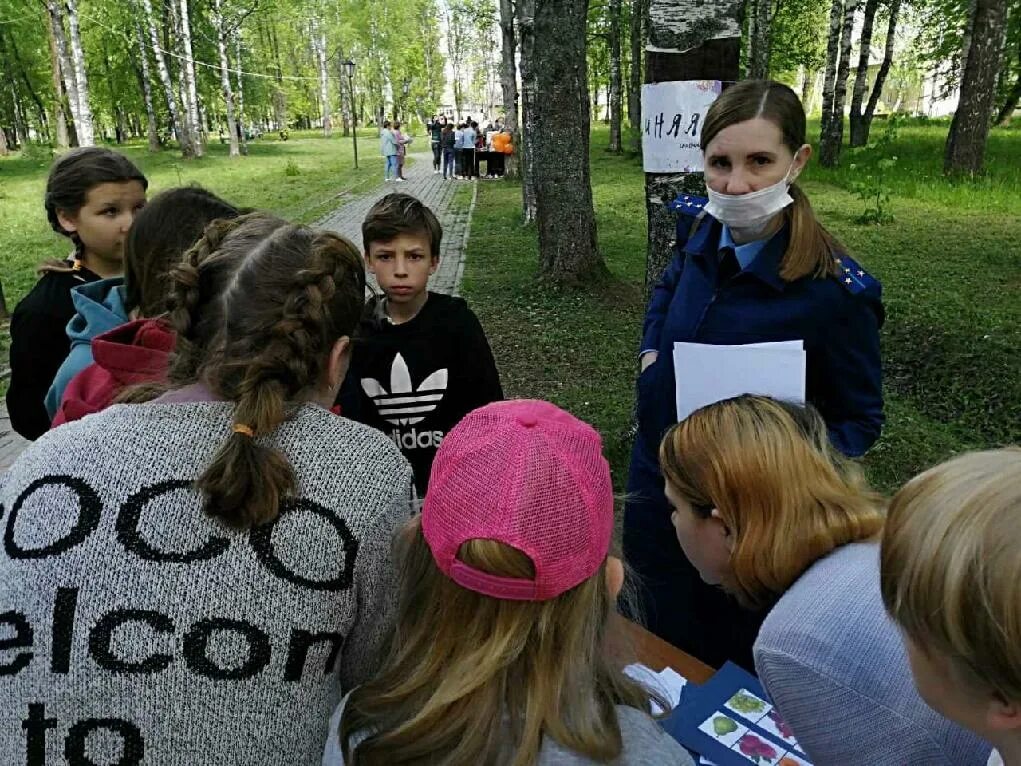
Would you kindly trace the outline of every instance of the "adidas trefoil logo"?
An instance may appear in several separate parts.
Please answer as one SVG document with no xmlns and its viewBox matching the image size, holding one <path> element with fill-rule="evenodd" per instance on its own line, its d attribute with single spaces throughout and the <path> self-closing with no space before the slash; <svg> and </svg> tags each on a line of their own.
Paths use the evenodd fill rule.
<svg viewBox="0 0 1021 766">
<path fill-rule="evenodd" d="M 361 383 L 364 392 L 372 399 L 382 417 L 393 425 L 412 425 L 421 421 L 438 406 L 446 392 L 448 381 L 448 370 L 445 368 L 437 370 L 428 376 L 416 390 L 413 388 L 409 368 L 399 352 L 393 360 L 390 375 L 390 392 L 375 378 L 362 378 Z"/>
</svg>

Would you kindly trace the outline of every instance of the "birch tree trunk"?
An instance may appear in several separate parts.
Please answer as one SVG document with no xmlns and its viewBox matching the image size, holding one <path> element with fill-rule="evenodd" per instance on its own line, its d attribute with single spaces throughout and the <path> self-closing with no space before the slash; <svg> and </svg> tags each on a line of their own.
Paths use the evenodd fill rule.
<svg viewBox="0 0 1021 766">
<path fill-rule="evenodd" d="M 622 78 L 621 55 L 621 0 L 610 0 L 609 7 L 610 18 L 609 85 L 608 95 L 610 128 L 609 147 L 610 152 L 620 153 L 622 149 Z"/>
<path fill-rule="evenodd" d="M 286 97 L 283 85 L 282 67 L 279 46 L 275 25 L 271 24 L 269 30 L 270 37 L 274 60 L 274 77 L 276 85 L 273 95 L 273 101 L 274 119 L 278 130 L 283 130 L 287 127 L 286 122 Z"/>
<path fill-rule="evenodd" d="M 588 283 L 601 277 L 608 271 L 598 250 L 589 167 L 590 120 L 586 56 L 587 0 L 535 0 L 532 36 L 533 51 L 543 51 L 542 56 L 532 56 L 531 65 L 536 93 L 543 95 L 532 104 L 532 171 L 536 195 L 540 273 L 556 284 L 575 285 Z"/>
<path fill-rule="evenodd" d="M 879 0 L 866 0 L 862 30 L 859 40 L 860 49 L 850 108 L 850 146 L 855 147 L 864 146 L 867 140 L 867 133 L 865 129 L 862 105 L 869 80 L 867 80 L 875 16 L 879 6 Z"/>
<path fill-rule="evenodd" d="M 516 178 L 518 174 L 518 160 L 521 151 L 519 143 L 520 135 L 518 112 L 518 102 L 516 52 L 516 37 L 515 33 L 513 0 L 499 0 L 500 26 L 502 39 L 501 54 L 501 84 L 504 109 L 504 125 L 511 135 L 511 143 L 515 148 L 514 153 L 505 156 L 505 178 Z"/>
<path fill-rule="evenodd" d="M 195 157 L 202 157 L 204 152 L 202 130 L 202 125 L 199 118 L 195 66 L 193 58 L 188 0 L 179 0 L 179 24 L 181 51 L 184 59 L 181 63 L 185 85 L 184 92 L 182 93 L 188 126 L 191 136 L 194 153 Z"/>
<path fill-rule="evenodd" d="M 850 0 L 845 7 L 839 58 L 834 86 L 831 117 L 827 125 L 827 130 L 822 136 L 820 150 L 820 163 L 825 167 L 834 167 L 839 161 L 843 138 L 844 120 L 844 108 L 849 67 L 854 20 L 859 6 L 857 0 Z"/>
<path fill-rule="evenodd" d="M 241 155 L 248 156 L 248 150 L 247 139 L 245 129 L 245 116 L 244 91 L 241 58 L 241 39 L 240 30 L 235 30 L 234 34 L 235 56 L 236 93 L 237 109 L 237 118 L 239 125 L 239 147 Z"/>
<path fill-rule="evenodd" d="M 0 126 L 0 156 L 6 157 L 10 154 L 6 135 L 4 129 Z M 6 318 L 6 313 L 0 314 L 0 318 Z M 5 305 L 3 309 L 6 309 Z M 1 291 L 0 295 L 2 295 Z"/>
<path fill-rule="evenodd" d="M 1006 0 L 976 0 L 971 25 L 971 40 L 961 86 L 960 100 L 952 120 L 946 144 L 944 171 L 948 174 L 975 174 L 983 171 L 985 148 L 995 96 L 995 82 L 1000 63 L 1006 20 Z"/>
<path fill-rule="evenodd" d="M 646 8 L 644 0 L 631 0 L 631 16 L 629 28 L 630 44 L 630 77 L 628 95 L 628 119 L 632 130 L 631 135 L 631 150 L 637 152 L 641 149 L 640 127 L 641 117 L 642 62 L 644 47 L 644 20 Z"/>
<path fill-rule="evenodd" d="M 47 0 L 47 6 L 60 76 L 67 102 L 67 106 L 73 121 L 76 135 L 80 121 L 79 112 L 80 101 L 77 90 L 77 82 L 69 56 L 66 36 L 63 21 L 63 12 L 60 3 L 55 0 Z M 76 139 L 75 145 L 79 145 Z"/>
<path fill-rule="evenodd" d="M 960 69 L 958 73 L 958 83 L 962 83 L 965 71 L 967 67 L 967 61 L 971 47 L 973 27 L 976 11 L 976 0 L 969 0 L 968 7 L 963 35 L 960 59 Z"/>
<path fill-rule="evenodd" d="M 151 89 L 150 73 L 147 53 L 141 26 L 136 17 L 135 26 L 139 55 L 141 62 L 141 87 L 146 110 L 148 147 L 150 152 L 156 152 L 161 150 Z"/>
<path fill-rule="evenodd" d="M 771 31 L 770 6 L 771 0 L 752 0 L 752 15 L 750 26 L 750 38 L 748 77 L 752 79 L 767 79 L 769 75 L 769 51 Z"/>
<path fill-rule="evenodd" d="M 537 209 L 534 173 L 535 154 L 534 141 L 536 135 L 535 108 L 537 93 L 533 60 L 534 42 L 534 21 L 536 0 L 516 0 L 518 15 L 518 29 L 520 41 L 520 68 L 522 85 L 521 96 L 522 120 L 520 148 L 523 204 L 523 219 L 526 224 L 536 219 Z"/>
<path fill-rule="evenodd" d="M 79 146 L 94 146 L 94 133 L 93 118 L 89 98 L 89 89 L 79 29 L 76 0 L 65 0 L 66 4 L 68 24 L 70 35 L 70 46 L 71 60 L 76 87 L 77 105 L 77 131 Z"/>
<path fill-rule="evenodd" d="M 836 79 L 837 64 L 839 57 L 841 22 L 844 12 L 844 0 L 832 0 L 829 19 L 829 26 L 827 44 L 827 53 L 822 96 L 822 108 L 820 127 L 820 140 L 827 134 L 833 113 L 833 107 Z"/>
<path fill-rule="evenodd" d="M 871 126 L 875 111 L 892 64 L 899 11 L 902 0 L 891 0 L 887 34 L 884 54 L 884 58 L 877 73 L 875 82 L 867 104 L 863 118 L 863 135 L 862 145 L 867 145 Z"/>
<path fill-rule="evenodd" d="M 48 37 L 51 55 L 52 73 L 52 81 L 54 93 L 53 120 L 55 128 L 55 141 L 58 149 L 65 149 L 69 147 L 69 138 L 64 105 L 66 101 L 64 87 L 61 72 L 61 64 L 55 37 L 52 15 L 50 17 L 50 23 L 48 27 Z"/>
<path fill-rule="evenodd" d="M 316 60 L 319 82 L 319 98 L 322 117 L 322 127 L 324 136 L 330 136 L 332 128 L 330 112 L 329 84 L 327 64 L 326 45 L 326 34 L 322 27 L 321 20 L 316 17 L 311 17 L 310 24 L 311 44 Z"/>
<path fill-rule="evenodd" d="M 212 0 L 212 10 L 213 22 L 216 38 L 219 63 L 221 89 L 225 101 L 227 125 L 229 137 L 229 157 L 240 157 L 237 128 L 234 106 L 234 97 L 229 75 L 229 63 L 227 57 L 225 24 L 222 12 L 222 0 Z"/>
<path fill-rule="evenodd" d="M 189 133 L 182 128 L 181 117 L 177 102 L 177 98 L 166 62 L 159 42 L 159 38 L 152 10 L 151 0 L 142 0 L 144 13 L 150 37 L 150 41 L 160 80 L 164 90 L 171 126 L 178 140 L 183 157 L 188 158 L 194 156 Z"/>
<path fill-rule="evenodd" d="M 994 120 L 995 124 L 999 126 L 1003 126 L 1009 123 L 1018 104 L 1021 99 L 1021 43 L 1018 46 L 1018 69 L 1014 84 L 1003 105 L 997 114 Z"/>
</svg>

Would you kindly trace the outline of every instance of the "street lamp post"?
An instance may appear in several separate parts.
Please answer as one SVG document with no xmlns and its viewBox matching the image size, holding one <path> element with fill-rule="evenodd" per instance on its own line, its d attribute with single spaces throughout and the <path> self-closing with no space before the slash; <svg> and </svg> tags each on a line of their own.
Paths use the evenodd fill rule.
<svg viewBox="0 0 1021 766">
<path fill-rule="evenodd" d="M 358 170 L 357 131 L 357 108 L 355 96 L 353 88 L 353 78 L 356 64 L 350 59 L 346 59 L 342 64 L 346 72 L 349 84 L 349 95 L 351 103 L 352 123 L 352 132 L 354 159 L 354 168 Z"/>
</svg>

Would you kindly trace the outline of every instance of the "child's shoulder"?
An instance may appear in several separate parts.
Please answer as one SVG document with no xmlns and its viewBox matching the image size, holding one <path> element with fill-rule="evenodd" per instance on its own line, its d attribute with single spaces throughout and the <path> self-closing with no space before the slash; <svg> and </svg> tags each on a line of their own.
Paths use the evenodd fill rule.
<svg viewBox="0 0 1021 766">
<path fill-rule="evenodd" d="M 21 315 L 32 314 L 65 314 L 73 309 L 71 289 L 90 281 L 77 272 L 52 270 L 44 272 L 31 289 L 17 305 L 15 312 Z"/>
</svg>

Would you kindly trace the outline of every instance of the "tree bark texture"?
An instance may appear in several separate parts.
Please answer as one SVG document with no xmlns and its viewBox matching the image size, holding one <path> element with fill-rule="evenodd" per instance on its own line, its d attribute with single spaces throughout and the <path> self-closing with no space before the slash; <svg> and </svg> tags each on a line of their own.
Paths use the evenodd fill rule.
<svg viewBox="0 0 1021 766">
<path fill-rule="evenodd" d="M 645 82 L 649 83 L 707 79 L 733 82 L 740 78 L 741 29 L 740 24 L 741 4 L 720 0 L 704 3 L 699 0 L 651 0 L 647 22 L 649 44 L 660 49 L 647 53 Z M 677 219 L 676 214 L 666 206 L 680 193 L 706 194 L 703 173 L 675 174 L 645 173 L 646 206 L 648 223 L 648 245 L 646 269 L 646 298 L 660 278 L 671 258 Z"/>
<path fill-rule="evenodd" d="M 213 22 L 216 38 L 220 75 L 221 89 L 225 102 L 227 126 L 229 137 L 229 157 L 235 157 L 240 156 L 233 90 L 229 75 L 229 66 L 226 47 L 226 35 L 225 22 L 223 17 L 221 0 L 213 0 L 212 8 L 213 14 Z"/>
<path fill-rule="evenodd" d="M 141 88 L 146 110 L 148 148 L 150 152 L 156 152 L 160 150 L 160 144 L 150 82 L 150 73 L 147 53 L 141 26 L 136 17 L 135 22 L 136 35 L 138 46 L 138 51 L 141 64 Z"/>
<path fill-rule="evenodd" d="M 514 0 L 499 0 L 500 24 L 502 42 L 501 51 L 501 85 L 504 110 L 504 125 L 511 135 L 511 143 L 515 148 L 513 153 L 505 156 L 505 178 L 516 178 L 519 172 L 518 165 L 520 154 L 520 131 L 519 127 L 516 52 L 517 45 L 514 20 Z"/>
<path fill-rule="evenodd" d="M 610 22 L 609 31 L 609 93 L 608 91 L 610 129 L 609 150 L 619 154 L 622 150 L 622 77 L 621 54 L 621 17 L 622 9 L 621 0 L 610 0 L 609 5 Z"/>
<path fill-rule="evenodd" d="M 750 36 L 748 77 L 754 79 L 769 79 L 769 54 L 771 31 L 771 19 L 770 8 L 772 0 L 752 0 L 752 17 L 750 21 Z"/>
<path fill-rule="evenodd" d="M 61 65 L 52 22 L 52 16 L 48 28 L 48 36 L 51 56 L 52 70 L 52 79 L 54 94 L 53 120 L 55 127 L 55 141 L 58 149 L 65 149 L 69 147 L 69 138 L 64 105 L 66 100 L 61 72 Z"/>
<path fill-rule="evenodd" d="M 165 59 L 161 48 L 152 10 L 151 0 L 142 0 L 144 13 L 149 32 L 153 55 L 166 100 L 172 130 L 177 137 L 183 157 L 188 158 L 194 156 L 189 133 L 183 129 L 175 91 Z"/>
<path fill-rule="evenodd" d="M 332 130 L 328 69 L 326 34 L 321 22 L 318 18 L 313 17 L 310 24 L 310 30 L 312 38 L 312 44 L 316 59 L 317 70 L 319 79 L 319 94 L 322 117 L 322 127 L 324 136 L 330 137 Z"/>
<path fill-rule="evenodd" d="M 944 171 L 949 174 L 976 174 L 983 170 L 985 148 L 995 95 L 995 83 L 1000 61 L 1006 21 L 1006 0 L 976 0 L 974 15 L 971 24 L 971 40 L 962 82 L 958 107 L 953 116 L 946 144 Z"/>
<path fill-rule="evenodd" d="M 537 210 L 534 174 L 534 141 L 536 136 L 535 107 L 537 94 L 533 59 L 534 41 L 534 21 L 536 0 L 516 0 L 520 45 L 520 55 L 522 126 L 520 146 L 523 206 L 523 221 L 528 223 L 536 219 Z"/>
<path fill-rule="evenodd" d="M 1015 110 L 1021 98 L 1021 44 L 1018 47 L 1018 72 L 1016 76 L 1014 84 L 1003 105 L 997 114 L 994 122 L 1001 127 L 1009 123 Z"/>
<path fill-rule="evenodd" d="M 544 55 L 531 57 L 536 92 L 543 95 L 532 104 L 532 171 L 535 185 L 541 274 L 558 284 L 583 284 L 601 276 L 607 271 L 598 250 L 589 165 L 590 114 L 588 101 L 586 53 L 587 0 L 535 0 L 534 47 Z"/>
<path fill-rule="evenodd" d="M 842 27 L 840 53 L 834 86 L 831 117 L 827 124 L 827 129 L 821 138 L 820 155 L 820 163 L 825 167 L 833 167 L 838 163 L 842 146 L 844 125 L 844 109 L 847 81 L 849 75 L 851 46 L 855 15 L 859 7 L 858 0 L 850 0 L 845 7 Z"/>
<path fill-rule="evenodd" d="M 182 95 L 195 157 L 200 157 L 204 154 L 202 131 L 202 125 L 199 117 L 195 67 L 192 48 L 189 7 L 188 0 L 179 0 L 179 25 L 181 49 L 184 59 L 181 63 L 185 85 Z"/>
<path fill-rule="evenodd" d="M 57 61 L 63 92 L 66 96 L 67 109 L 74 123 L 75 134 L 77 134 L 78 126 L 80 120 L 79 111 L 80 102 L 77 90 L 77 82 L 70 59 L 63 19 L 64 14 L 60 3 L 55 0 L 48 0 L 47 9 L 50 21 L 50 28 L 55 48 Z"/>
<path fill-rule="evenodd" d="M 862 123 L 863 136 L 861 146 L 868 143 L 871 126 L 875 111 L 893 61 L 894 48 L 901 0 L 891 0 L 884 58 L 877 73 L 874 85 L 864 112 Z"/>
<path fill-rule="evenodd" d="M 850 146 L 855 147 L 864 146 L 867 141 L 867 134 L 864 123 L 864 114 L 862 108 L 868 84 L 868 73 L 875 16 L 879 6 L 879 0 L 866 0 L 862 30 L 859 40 L 859 55 L 850 108 Z"/>
<path fill-rule="evenodd" d="M 631 14 L 629 30 L 630 44 L 630 77 L 628 93 L 628 119 L 632 129 L 631 138 L 632 145 L 631 149 L 636 152 L 641 150 L 640 126 L 641 122 L 641 91 L 643 79 L 642 62 L 643 62 L 646 4 L 645 0 L 631 0 Z"/>
<path fill-rule="evenodd" d="M 71 60 L 76 89 L 78 108 L 77 133 L 80 146 L 94 146 L 94 132 L 93 117 L 90 104 L 88 82 L 79 28 L 76 0 L 64 0 L 66 4 L 70 44 Z"/>
<path fill-rule="evenodd" d="M 244 86 L 241 61 L 242 57 L 241 35 L 239 29 L 234 29 L 233 36 L 235 55 L 236 96 L 237 110 L 237 119 L 239 127 L 239 149 L 242 156 L 248 156 L 248 151 L 247 139 L 245 129 L 245 115 Z"/>
<path fill-rule="evenodd" d="M 826 65 L 823 85 L 820 130 L 820 138 L 824 137 L 827 133 L 833 112 L 833 105 L 835 89 L 837 65 L 839 56 L 840 42 L 841 20 L 844 14 L 844 0 L 832 0 L 830 11 L 827 44 Z"/>
</svg>

